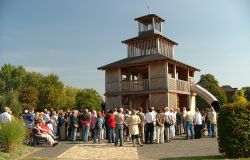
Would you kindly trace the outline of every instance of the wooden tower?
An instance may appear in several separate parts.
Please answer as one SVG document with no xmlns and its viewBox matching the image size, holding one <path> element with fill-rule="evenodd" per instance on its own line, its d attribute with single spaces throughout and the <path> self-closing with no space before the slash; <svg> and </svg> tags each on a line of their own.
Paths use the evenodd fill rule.
<svg viewBox="0 0 250 160">
<path fill-rule="evenodd" d="M 135 19 L 138 23 L 138 36 L 121 42 L 127 45 L 127 58 L 99 67 L 98 69 L 105 70 L 105 95 L 106 109 L 117 108 L 121 107 L 126 108 L 149 107 L 162 108 L 167 106 L 171 108 L 181 107 L 189 107 L 194 111 L 195 103 L 195 93 L 191 93 L 191 86 L 194 85 L 194 72 L 200 70 L 196 68 L 181 62 L 174 59 L 174 46 L 178 44 L 164 36 L 162 32 L 162 25 L 165 20 L 154 14 L 149 14 Z"/>
</svg>

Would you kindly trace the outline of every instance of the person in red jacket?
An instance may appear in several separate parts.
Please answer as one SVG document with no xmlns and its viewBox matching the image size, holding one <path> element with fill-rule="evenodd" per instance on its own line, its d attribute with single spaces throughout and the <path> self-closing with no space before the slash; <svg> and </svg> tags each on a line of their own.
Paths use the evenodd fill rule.
<svg viewBox="0 0 250 160">
<path fill-rule="evenodd" d="M 115 124 L 115 117 L 113 113 L 113 110 L 110 110 L 109 112 L 108 127 L 108 137 L 109 135 L 108 140 L 109 140 L 108 143 L 114 143 L 115 141 L 114 142 L 115 138 L 114 132 Z"/>
</svg>

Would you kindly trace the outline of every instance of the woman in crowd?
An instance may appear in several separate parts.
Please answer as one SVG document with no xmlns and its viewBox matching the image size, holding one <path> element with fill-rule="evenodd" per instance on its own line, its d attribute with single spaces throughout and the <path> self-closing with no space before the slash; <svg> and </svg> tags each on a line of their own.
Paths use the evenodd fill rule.
<svg viewBox="0 0 250 160">
<path fill-rule="evenodd" d="M 97 116 L 97 120 L 95 128 L 96 130 L 98 141 L 99 145 L 102 141 L 102 132 L 104 121 L 104 119 L 101 112 L 98 112 Z M 96 143 L 96 140 L 95 140 L 92 142 Z"/>
<path fill-rule="evenodd" d="M 139 135 L 139 131 L 138 124 L 141 123 L 140 117 L 137 114 L 136 116 L 136 112 L 133 108 L 132 110 L 132 114 L 129 119 L 129 131 L 131 135 L 133 144 L 133 146 L 134 148 L 136 144 L 136 140 L 137 140 L 139 145 L 142 146 L 143 146 L 143 145 L 140 140 Z"/>
<path fill-rule="evenodd" d="M 216 138 L 217 134 L 217 115 L 213 107 L 212 108 L 211 106 L 210 111 L 208 114 L 208 118 L 210 122 L 211 126 L 211 133 L 210 137 L 212 138 Z"/>
<path fill-rule="evenodd" d="M 164 114 L 163 114 L 161 109 L 157 109 L 156 112 L 157 112 L 156 117 L 156 142 L 157 144 L 162 143 L 164 143 L 164 124 L 165 118 Z"/>
</svg>

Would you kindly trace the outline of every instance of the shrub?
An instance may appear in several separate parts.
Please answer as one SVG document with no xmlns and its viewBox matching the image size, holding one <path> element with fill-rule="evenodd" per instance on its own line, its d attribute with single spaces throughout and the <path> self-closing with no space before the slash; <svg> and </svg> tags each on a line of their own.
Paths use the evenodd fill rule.
<svg viewBox="0 0 250 160">
<path fill-rule="evenodd" d="M 4 151 L 8 152 L 12 152 L 13 151 L 23 144 L 24 140 L 26 136 L 26 130 L 25 126 L 24 126 L 22 121 L 17 119 L 14 119 L 10 122 L 4 123 L 1 125 L 0 134 L 0 142 L 3 147 Z"/>
<path fill-rule="evenodd" d="M 222 107 L 218 117 L 218 133 L 219 151 L 224 154 L 228 157 L 232 158 L 243 157 L 250 157 L 250 106 L 249 104 L 241 105 L 234 103 L 232 104 L 228 104 Z"/>
</svg>

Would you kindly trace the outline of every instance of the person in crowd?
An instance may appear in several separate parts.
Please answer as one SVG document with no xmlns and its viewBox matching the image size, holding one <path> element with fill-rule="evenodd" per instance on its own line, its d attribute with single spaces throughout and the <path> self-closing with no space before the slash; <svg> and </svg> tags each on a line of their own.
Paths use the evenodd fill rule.
<svg viewBox="0 0 250 160">
<path fill-rule="evenodd" d="M 81 119 L 82 125 L 82 129 L 83 135 L 82 133 L 83 137 L 83 142 L 88 142 L 88 138 L 90 127 L 90 118 L 91 114 L 90 116 L 88 109 L 84 109 Z"/>
<path fill-rule="evenodd" d="M 59 143 L 53 139 L 52 136 L 42 129 L 41 128 L 40 126 L 39 126 L 41 122 L 39 120 L 35 120 L 33 129 L 32 130 L 33 134 L 36 136 L 41 137 L 46 139 L 50 146 L 54 146 L 53 147 Z"/>
<path fill-rule="evenodd" d="M 4 112 L 0 114 L 0 124 L 3 123 L 10 122 L 12 119 L 12 115 L 11 117 L 10 111 L 11 111 L 9 107 L 5 107 L 4 110 Z"/>
<path fill-rule="evenodd" d="M 190 108 L 187 108 L 187 110 L 185 118 L 185 123 L 186 127 L 185 130 L 186 136 L 186 140 L 190 139 L 189 138 L 189 130 L 191 133 L 191 139 L 194 139 L 194 128 L 193 124 L 194 116 L 192 112 L 191 113 Z"/>
<path fill-rule="evenodd" d="M 46 125 L 48 128 L 53 134 L 54 135 L 55 135 L 53 129 L 52 120 L 50 119 L 47 123 Z"/>
<path fill-rule="evenodd" d="M 96 126 L 97 115 L 95 110 L 93 110 L 90 118 L 90 127 L 91 137 L 92 141 L 94 139 L 96 139 L 95 124 Z"/>
<path fill-rule="evenodd" d="M 103 131 L 102 133 L 104 123 L 104 119 L 101 112 L 98 112 L 97 116 L 97 120 L 95 128 L 96 128 L 97 132 L 98 143 L 101 144 L 102 140 L 102 135 Z M 94 141 L 93 141 L 94 143 L 96 142 Z"/>
<path fill-rule="evenodd" d="M 145 121 L 145 113 L 144 115 L 143 110 L 141 107 L 137 110 L 140 111 L 136 114 L 140 117 L 141 123 L 138 124 L 139 130 L 139 137 L 143 143 L 145 140 L 144 139 L 145 135 L 144 131 Z"/>
<path fill-rule="evenodd" d="M 58 116 L 56 111 L 52 111 L 51 113 L 51 117 L 50 118 L 53 129 L 53 134 L 56 135 L 57 135 L 57 130 Z"/>
<path fill-rule="evenodd" d="M 118 112 L 119 113 L 115 115 L 115 146 L 119 145 L 118 144 L 118 138 L 120 141 L 120 146 L 123 146 L 123 136 L 124 122 L 125 118 L 123 113 L 123 109 L 121 108 L 119 108 Z"/>
<path fill-rule="evenodd" d="M 102 139 L 105 139 L 106 137 L 106 132 L 105 125 L 103 125 L 102 130 Z M 104 110 L 103 109 L 101 113 L 104 120 L 104 124 L 105 122 L 105 117 L 106 115 Z"/>
<path fill-rule="evenodd" d="M 58 120 L 58 125 L 57 123 L 58 131 L 58 135 L 60 139 L 61 140 L 65 140 L 66 138 L 66 123 L 65 114 L 63 111 L 59 113 Z"/>
<path fill-rule="evenodd" d="M 177 108 L 176 111 L 177 111 L 176 114 L 176 135 L 181 135 L 182 133 L 182 113 L 180 112 L 180 108 Z"/>
<path fill-rule="evenodd" d="M 164 112 L 165 117 L 164 126 L 165 140 L 166 142 L 170 142 L 172 138 L 171 135 L 171 130 L 170 128 L 173 124 L 172 116 L 170 112 L 169 107 L 165 107 L 165 114 Z"/>
<path fill-rule="evenodd" d="M 108 135 L 109 133 L 108 138 L 109 136 L 108 140 L 108 143 L 115 143 L 115 136 L 114 132 L 115 124 L 115 117 L 113 113 L 113 110 L 109 110 L 109 114 L 108 123 L 107 122 L 108 126 Z"/>
<path fill-rule="evenodd" d="M 174 138 L 175 137 L 175 133 L 176 119 L 176 114 L 174 110 L 175 109 L 170 109 L 170 113 L 172 117 L 173 125 L 170 126 L 170 132 L 171 138 Z"/>
<path fill-rule="evenodd" d="M 202 116 L 200 112 L 198 107 L 197 106 L 195 110 L 194 121 L 194 125 L 195 139 L 200 139 L 201 137 L 202 123 Z"/>
<path fill-rule="evenodd" d="M 163 145 L 164 141 L 164 124 L 165 118 L 164 114 L 163 114 L 161 109 L 157 109 L 156 112 L 157 112 L 156 117 L 156 142 L 157 144 L 162 143 Z"/>
<path fill-rule="evenodd" d="M 129 132 L 130 132 L 133 144 L 133 147 L 137 146 L 136 145 L 136 140 L 137 140 L 139 145 L 142 146 L 143 146 L 143 145 L 140 140 L 139 135 L 139 131 L 138 124 L 142 123 L 141 122 L 140 118 L 137 114 L 136 116 L 136 112 L 133 108 L 131 114 L 132 112 L 132 114 L 129 119 Z"/>
<path fill-rule="evenodd" d="M 49 114 L 50 112 L 46 110 L 48 109 L 44 109 L 43 119 L 45 122 L 46 124 L 50 119 L 50 115 Z"/>
<path fill-rule="evenodd" d="M 149 108 L 149 112 L 147 113 L 146 113 L 145 117 L 146 125 L 145 138 L 145 142 L 147 145 L 148 141 L 152 144 L 153 144 L 154 140 L 153 142 L 154 134 L 154 128 L 155 118 L 155 114 L 153 112 L 152 108 Z"/>
<path fill-rule="evenodd" d="M 153 141 L 157 140 L 156 139 L 156 121 L 153 122 L 154 128 L 153 137 Z M 155 107 L 151 107 L 153 115 L 154 115 L 155 118 L 157 113 L 154 108 Z"/>
<path fill-rule="evenodd" d="M 129 141 L 130 135 L 128 126 L 130 115 L 131 117 L 130 111 L 127 109 L 126 108 L 125 114 L 124 129 L 124 139 L 125 141 Z"/>
<path fill-rule="evenodd" d="M 208 117 L 210 110 L 211 109 L 207 108 L 205 110 L 205 116 L 204 114 L 206 127 L 207 128 L 208 136 L 211 136 L 212 135 L 211 128 L 211 124 Z"/>
<path fill-rule="evenodd" d="M 186 123 L 185 119 L 186 115 L 187 112 L 186 107 L 183 107 L 182 111 L 183 125 L 184 135 L 185 133 L 186 127 Z"/>
<path fill-rule="evenodd" d="M 104 125 L 105 123 L 104 127 L 105 125 L 106 136 L 106 140 L 109 141 L 110 141 L 109 136 L 108 124 L 108 120 L 110 116 L 109 111 L 108 109 L 104 118 Z"/>
<path fill-rule="evenodd" d="M 210 122 L 211 126 L 211 133 L 210 137 L 212 138 L 216 138 L 217 134 L 217 115 L 213 107 L 212 108 L 211 106 L 210 111 L 208 114 L 208 118 Z"/>
<path fill-rule="evenodd" d="M 70 140 L 72 141 L 76 141 L 76 135 L 78 126 L 79 128 L 78 124 L 78 120 L 77 118 L 78 112 L 79 111 L 75 110 L 71 113 L 73 114 L 69 117 L 69 125 L 71 126 L 69 126 L 71 129 Z"/>
</svg>

